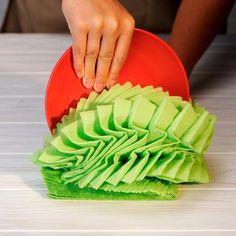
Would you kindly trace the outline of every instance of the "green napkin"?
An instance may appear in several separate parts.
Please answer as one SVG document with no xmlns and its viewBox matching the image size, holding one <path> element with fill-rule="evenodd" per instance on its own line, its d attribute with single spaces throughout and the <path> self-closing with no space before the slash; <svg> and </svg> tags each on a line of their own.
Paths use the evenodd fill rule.
<svg viewBox="0 0 236 236">
<path fill-rule="evenodd" d="M 128 82 L 123 85 L 117 84 L 109 90 L 105 90 L 100 94 L 92 91 L 87 99 L 81 98 L 76 108 L 70 108 L 69 114 L 64 116 L 61 121 L 53 131 L 53 135 L 46 135 L 44 147 L 36 152 L 33 157 L 34 163 L 40 166 L 42 174 L 48 190 L 48 196 L 52 198 L 69 199 L 155 199 L 175 199 L 177 195 L 177 183 L 207 183 L 209 179 L 207 168 L 203 156 L 211 141 L 215 122 L 215 117 L 198 105 L 184 101 L 179 97 L 171 96 L 160 88 L 149 86 L 143 88 L 139 85 L 135 86 Z"/>
</svg>

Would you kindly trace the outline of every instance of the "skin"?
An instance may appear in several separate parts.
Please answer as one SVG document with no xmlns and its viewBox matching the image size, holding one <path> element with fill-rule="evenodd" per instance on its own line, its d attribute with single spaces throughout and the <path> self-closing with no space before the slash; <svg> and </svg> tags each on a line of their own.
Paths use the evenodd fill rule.
<svg viewBox="0 0 236 236">
<path fill-rule="evenodd" d="M 106 85 L 107 89 L 115 84 L 121 68 L 126 58 L 132 37 L 135 23 L 133 18 L 121 4 L 116 0 L 62 0 L 62 10 L 67 21 L 72 37 L 72 44 L 74 68 L 78 77 L 83 79 L 84 86 L 88 88 L 93 88 L 98 92 L 102 91 Z"/>
<path fill-rule="evenodd" d="M 187 75 L 189 76 L 193 68 L 197 62 L 203 54 L 214 38 L 222 26 L 226 19 L 233 5 L 234 0 L 182 0 L 175 19 L 172 30 L 170 38 L 168 42 L 177 54 L 181 60 L 185 68 Z"/>
<path fill-rule="evenodd" d="M 67 21 L 72 37 L 72 44 L 74 68 L 78 77 L 83 79 L 84 86 L 88 88 L 94 88 L 97 92 L 101 92 L 105 87 L 110 88 L 115 84 L 122 66 L 125 61 L 129 48 L 135 24 L 134 20 L 124 7 L 120 4 L 118 0 L 62 0 L 62 10 Z M 233 5 L 234 0 L 182 0 L 178 11 L 176 17 L 168 43 L 175 51 L 184 65 L 187 74 L 189 76 L 194 66 L 212 41 L 220 28 L 225 21 Z"/>
</svg>

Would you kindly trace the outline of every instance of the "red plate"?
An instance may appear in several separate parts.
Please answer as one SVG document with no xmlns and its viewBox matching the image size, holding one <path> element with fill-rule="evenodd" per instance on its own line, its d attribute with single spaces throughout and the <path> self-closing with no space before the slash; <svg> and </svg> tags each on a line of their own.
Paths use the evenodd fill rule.
<svg viewBox="0 0 236 236">
<path fill-rule="evenodd" d="M 127 81 L 129 81 L 134 85 L 140 84 L 142 86 L 152 85 L 155 87 L 163 87 L 163 89 L 170 92 L 170 95 L 175 95 L 182 96 L 184 100 L 189 100 L 190 96 L 188 80 L 184 69 L 179 59 L 172 49 L 162 40 L 158 37 L 146 31 L 138 29 L 135 29 L 131 45 L 127 59 L 123 67 L 118 80 L 119 84 L 123 84 Z M 46 117 L 49 128 L 51 130 L 56 127 L 57 122 L 59 122 L 62 116 L 68 113 L 69 106 L 75 107 L 78 100 L 82 97 L 87 97 L 92 90 L 83 87 L 81 80 L 77 78 L 73 69 L 72 56 L 72 51 L 70 47 L 62 56 L 57 63 L 49 79 L 46 91 L 45 106 Z"/>
</svg>

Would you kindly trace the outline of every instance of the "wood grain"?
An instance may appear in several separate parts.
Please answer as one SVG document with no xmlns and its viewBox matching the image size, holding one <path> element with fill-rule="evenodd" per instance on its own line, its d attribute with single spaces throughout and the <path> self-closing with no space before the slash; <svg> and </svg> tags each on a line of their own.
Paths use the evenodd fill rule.
<svg viewBox="0 0 236 236">
<path fill-rule="evenodd" d="M 47 82 L 50 76 L 50 72 L 44 73 L 45 72 L 37 73 L 22 73 L 18 72 L 10 74 L 3 73 L 2 75 L 0 71 L 0 86 L 1 90 L 0 97 L 35 96 L 39 96 L 43 97 L 45 92 Z M 193 96 L 214 97 L 236 97 L 236 84 L 235 82 L 236 78 L 236 73 L 212 73 L 208 74 L 204 73 L 198 73 L 196 72 L 191 75 L 190 81 L 191 89 L 191 93 Z"/>
<path fill-rule="evenodd" d="M 129 201 L 61 201 L 49 200 L 38 167 L 34 166 L 31 160 L 32 153 L 43 146 L 43 137 L 48 131 L 44 115 L 44 95 L 46 86 L 51 70 L 63 51 L 71 44 L 70 35 L 51 34 L 23 35 L 8 34 L 0 36 L 0 161 L 0 231 L 0 235 L 75 235 L 158 235 L 203 235 L 230 235 L 236 235 L 236 125 L 236 36 L 218 36 L 197 65 L 190 79 L 191 91 L 194 101 L 199 103 L 217 116 L 218 120 L 212 144 L 205 157 L 211 178 L 211 183 L 202 185 L 180 185 L 179 201 Z M 168 35 L 160 35 L 166 39 Z"/>
<path fill-rule="evenodd" d="M 0 98 L 4 98 L 22 96 L 44 96 L 47 81 L 49 77 L 49 74 L 22 74 L 8 75 L 10 74 L 5 75 L 1 75 L 1 72 L 0 74 L 0 87 L 1 89 Z"/>
<path fill-rule="evenodd" d="M 48 200 L 45 192 L 39 191 L 16 191 L 2 191 L 0 197 L 0 206 L 2 214 L 0 216 L 0 228 L 9 229 L 47 229 L 70 230 L 77 229 L 81 230 L 85 229 L 96 230 L 104 229 L 109 230 L 123 229 L 124 230 L 146 230 L 150 229 L 167 230 L 183 230 L 188 229 L 195 230 L 200 229 L 205 230 L 214 229 L 223 230 L 221 229 L 235 230 L 236 196 L 236 191 L 224 192 L 226 191 L 189 191 L 180 192 L 179 201 L 82 201 Z"/>
<path fill-rule="evenodd" d="M 36 123 L 19 123 L 15 124 L 7 123 L 0 123 L 0 153 L 21 153 L 25 153 L 32 152 L 41 147 L 43 143 L 43 138 L 45 134 L 49 133 L 48 129 L 46 124 Z M 212 143 L 209 149 L 209 152 L 218 153 L 236 153 L 236 147 L 235 143 L 236 137 L 236 124 L 220 123 L 216 125 L 215 134 Z"/>
<path fill-rule="evenodd" d="M 39 168 L 32 163 L 32 154 L 0 154 L 1 163 L 0 164 L 0 178 L 8 181 L 0 181 L 0 190 L 30 190 L 35 191 L 39 190 L 46 191 L 45 187 L 43 183 Z M 190 185 L 186 184 L 180 185 L 180 190 L 196 189 L 207 190 L 222 190 L 227 191 L 236 190 L 236 183 L 235 179 L 236 167 L 236 154 L 213 154 L 209 153 L 205 157 L 206 162 L 209 169 L 209 173 L 211 180 L 209 184 L 192 184 Z"/>
<path fill-rule="evenodd" d="M 44 95 L 38 95 L 29 96 L 23 95 L 21 96 L 16 96 L 0 97 L 0 122 L 45 122 L 44 100 Z M 216 97 L 211 97 L 193 96 L 193 100 L 201 105 L 207 109 L 213 114 L 217 117 L 219 123 L 224 122 L 224 123 L 231 122 L 229 123 L 236 122 L 236 96 L 233 100 L 231 97 L 224 97 L 220 98 Z"/>
<path fill-rule="evenodd" d="M 0 70 L 1 74 L 10 74 L 18 72 L 23 73 L 29 73 L 50 72 L 58 59 L 61 55 L 63 51 L 53 52 L 37 52 L 30 53 L 15 53 L 3 52 L 0 54 L 4 59 L 0 65 Z M 230 52 L 228 53 L 220 53 L 220 55 L 216 53 L 206 54 L 199 63 L 195 66 L 195 72 L 202 73 L 219 73 L 223 70 L 228 73 L 236 72 L 235 64 L 236 60 L 235 56 L 236 54 Z"/>
<path fill-rule="evenodd" d="M 0 231 L 2 236 L 16 236 L 14 235 L 21 236 L 43 236 L 47 235 L 54 236 L 70 236 L 74 235 L 85 236 L 107 236 L 112 235 L 116 236 L 120 235 L 125 236 L 156 236 L 157 234 L 160 236 L 164 235 L 165 236 L 187 236 L 191 235 L 196 236 L 204 236 L 209 235 L 220 236 L 224 235 L 225 236 L 235 236 L 235 234 L 236 230 L 202 230 L 198 229 L 192 230 L 158 230 L 160 229 L 152 230 L 100 230 L 94 229 L 96 230 L 8 230 Z"/>
</svg>

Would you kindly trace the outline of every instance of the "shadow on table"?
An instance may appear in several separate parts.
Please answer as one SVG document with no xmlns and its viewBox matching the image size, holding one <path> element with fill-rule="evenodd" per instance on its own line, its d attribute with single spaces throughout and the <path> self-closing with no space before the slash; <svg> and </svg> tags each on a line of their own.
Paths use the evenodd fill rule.
<svg viewBox="0 0 236 236">
<path fill-rule="evenodd" d="M 8 186 L 10 186 L 13 190 L 15 189 L 25 191 L 27 192 L 32 190 L 35 194 L 35 192 L 44 198 L 48 198 L 47 195 L 47 191 L 46 187 L 43 182 L 43 178 L 40 172 L 40 169 L 32 163 L 32 155 L 23 155 L 22 153 L 22 156 L 17 155 L 12 157 L 8 159 L 8 166 L 5 167 L 7 168 L 0 170 L 2 175 L 5 171 L 7 178 L 8 176 Z"/>
<path fill-rule="evenodd" d="M 207 95 L 209 90 L 212 88 L 216 89 L 221 88 L 222 89 L 234 80 L 236 76 L 236 42 L 233 42 L 233 39 L 226 42 L 219 40 L 213 44 L 203 56 L 193 71 L 192 75 L 190 77 L 190 82 L 191 94 L 202 94 Z"/>
</svg>

